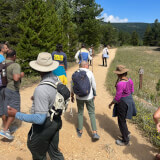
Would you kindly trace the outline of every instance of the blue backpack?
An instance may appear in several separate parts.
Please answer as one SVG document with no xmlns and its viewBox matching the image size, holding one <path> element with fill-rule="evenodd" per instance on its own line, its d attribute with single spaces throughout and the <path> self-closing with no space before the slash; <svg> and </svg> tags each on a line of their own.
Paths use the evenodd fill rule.
<svg viewBox="0 0 160 160">
<path fill-rule="evenodd" d="M 89 79 L 85 71 L 77 70 L 72 76 L 73 85 L 73 89 L 74 93 L 80 97 L 83 97 L 89 95 L 91 87 Z"/>
</svg>

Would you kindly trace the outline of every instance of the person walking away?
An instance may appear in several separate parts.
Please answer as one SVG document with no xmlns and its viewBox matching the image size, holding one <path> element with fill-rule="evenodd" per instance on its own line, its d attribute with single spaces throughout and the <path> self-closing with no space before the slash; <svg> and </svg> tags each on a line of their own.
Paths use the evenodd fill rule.
<svg viewBox="0 0 160 160">
<path fill-rule="evenodd" d="M 41 81 L 40 83 L 35 90 L 32 99 L 33 101 L 31 110 L 31 114 L 26 114 L 19 112 L 13 108 L 12 109 L 9 105 L 8 108 L 8 113 L 10 116 L 14 116 L 18 119 L 32 124 L 31 128 L 28 134 L 28 138 L 27 143 L 29 149 L 32 155 L 33 160 L 45 160 L 46 158 L 46 153 L 48 152 L 51 159 L 60 160 L 64 160 L 63 154 L 58 150 L 59 136 L 59 131 L 62 127 L 61 114 L 56 111 L 53 117 L 52 116 L 53 120 L 51 120 L 51 117 L 49 111 L 50 108 L 53 108 L 53 104 L 54 104 L 57 91 L 55 88 L 50 85 L 44 84 L 42 83 L 48 82 L 56 84 L 59 80 L 57 76 L 56 76 L 51 72 L 59 66 L 59 62 L 52 60 L 51 54 L 46 52 L 42 52 L 38 54 L 37 60 L 31 61 L 29 64 L 31 68 L 35 70 L 39 73 L 41 77 Z"/>
<path fill-rule="evenodd" d="M 107 58 L 109 58 L 109 52 L 107 46 L 108 45 L 104 45 L 104 48 L 102 52 L 102 57 L 103 67 L 105 65 L 107 68 Z"/>
<path fill-rule="evenodd" d="M 19 92 L 21 80 L 24 76 L 24 72 L 21 72 L 21 68 L 19 64 L 15 62 L 16 58 L 16 51 L 14 50 L 8 50 L 6 56 L 6 64 L 11 63 L 7 68 L 7 77 L 8 83 L 5 89 L 4 96 L 5 96 L 3 112 L 2 118 L 3 122 L 4 125 L 2 130 L 0 131 L 0 135 L 10 140 L 13 140 L 14 138 L 11 134 L 9 130 L 9 128 L 12 122 L 14 121 L 15 117 L 10 117 L 7 112 L 7 106 L 9 105 L 16 109 L 18 111 L 20 111 L 20 94 Z"/>
<path fill-rule="evenodd" d="M 5 86 L 2 84 L 1 75 L 1 71 L 0 74 L 0 115 L 1 117 L 3 113 L 4 101 L 4 97 L 3 99 L 4 95 L 4 90 Z M 0 44 L 0 63 L 5 62 L 5 59 L 4 54 L 6 54 L 8 50 L 8 48 L 6 44 Z M 4 125 L 3 123 L 2 126 Z"/>
<path fill-rule="evenodd" d="M 92 60 L 88 60 L 88 62 L 90 65 L 90 66 L 94 64 L 92 64 L 94 53 L 93 45 L 90 45 L 92 46 L 88 49 L 89 53 L 89 54 L 92 58 Z"/>
<path fill-rule="evenodd" d="M 113 100 L 109 105 L 110 110 L 111 108 L 111 107 L 114 103 L 113 116 L 114 117 L 118 116 L 118 123 L 120 131 L 122 135 L 122 140 L 116 140 L 116 144 L 121 146 L 128 145 L 129 143 L 130 137 L 130 133 L 127 126 L 126 119 L 130 119 L 133 117 L 131 116 L 136 116 L 136 110 L 134 101 L 132 97 L 132 95 L 134 91 L 134 86 L 133 81 L 129 78 L 127 78 L 127 72 L 130 70 L 126 68 L 126 67 L 122 65 L 118 65 L 116 69 L 117 70 L 113 72 L 116 73 L 118 78 L 116 84 L 116 94 Z"/>
<path fill-rule="evenodd" d="M 78 111 L 78 126 L 77 131 L 78 137 L 80 137 L 82 136 L 83 126 L 83 120 L 84 104 L 86 104 L 86 105 L 90 119 L 91 124 L 92 128 L 92 136 L 93 140 L 97 140 L 101 137 L 97 134 L 97 130 L 95 116 L 95 110 L 94 101 L 96 94 L 96 84 L 94 76 L 92 72 L 88 69 L 89 67 L 88 62 L 86 61 L 82 61 L 80 65 L 80 67 L 78 71 L 74 73 L 81 72 L 85 72 L 86 75 L 89 80 L 90 89 L 88 93 L 88 95 L 84 96 L 80 97 L 82 96 L 78 95 L 78 93 L 75 93 L 74 86 L 75 88 L 76 83 L 73 79 L 73 75 L 75 74 L 72 75 L 71 88 L 71 100 L 74 104 L 74 94 L 76 94 L 76 99 Z M 84 86 L 87 85 L 83 83 L 83 81 L 82 80 L 82 85 Z M 88 86 L 87 86 L 84 88 L 88 88 Z M 77 82 L 78 84 L 78 81 Z"/>
<path fill-rule="evenodd" d="M 80 64 L 81 64 L 82 61 L 86 61 L 87 63 L 88 60 L 92 60 L 92 57 L 90 55 L 88 50 L 86 49 L 85 44 L 82 44 L 81 49 L 77 51 L 76 55 L 75 56 L 76 62 Z"/>
<path fill-rule="evenodd" d="M 154 121 L 156 125 L 157 131 L 160 132 L 160 106 L 156 111 L 153 116 Z M 156 153 L 155 160 L 160 160 L 160 153 L 158 153 L 157 155 Z"/>
<path fill-rule="evenodd" d="M 67 55 L 63 52 L 63 48 L 62 44 L 57 44 L 56 47 L 56 52 L 55 50 L 52 54 L 52 59 L 59 62 L 59 67 L 57 69 L 53 70 L 53 74 L 57 75 L 61 81 L 64 85 L 67 85 L 67 73 L 66 75 L 67 67 Z"/>
</svg>

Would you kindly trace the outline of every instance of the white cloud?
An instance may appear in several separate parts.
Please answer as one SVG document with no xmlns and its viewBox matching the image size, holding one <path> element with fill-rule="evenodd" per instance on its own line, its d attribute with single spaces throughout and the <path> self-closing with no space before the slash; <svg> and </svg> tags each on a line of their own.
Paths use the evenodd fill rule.
<svg viewBox="0 0 160 160">
<path fill-rule="evenodd" d="M 102 19 L 103 18 L 105 19 L 102 21 L 106 22 L 110 22 L 108 21 L 113 22 L 119 22 L 123 23 L 124 22 L 128 22 L 128 19 L 127 18 L 121 19 L 119 17 L 115 17 L 112 15 L 107 15 L 107 13 L 105 13 L 102 15 Z"/>
</svg>

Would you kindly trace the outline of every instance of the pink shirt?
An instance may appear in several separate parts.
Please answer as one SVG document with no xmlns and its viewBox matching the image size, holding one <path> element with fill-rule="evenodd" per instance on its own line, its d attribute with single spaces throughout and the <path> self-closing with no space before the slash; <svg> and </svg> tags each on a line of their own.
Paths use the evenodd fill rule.
<svg viewBox="0 0 160 160">
<path fill-rule="evenodd" d="M 120 101 L 121 97 L 126 97 L 133 93 L 134 91 L 134 85 L 132 80 L 130 79 L 127 81 L 121 81 L 117 83 L 116 90 L 116 94 L 114 99 L 118 102 Z"/>
</svg>

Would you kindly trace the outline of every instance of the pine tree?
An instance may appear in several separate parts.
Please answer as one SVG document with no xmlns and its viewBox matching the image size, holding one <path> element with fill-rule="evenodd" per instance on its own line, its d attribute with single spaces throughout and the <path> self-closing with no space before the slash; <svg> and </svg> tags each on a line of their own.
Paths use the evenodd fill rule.
<svg viewBox="0 0 160 160">
<path fill-rule="evenodd" d="M 137 46 L 139 45 L 139 37 L 137 32 L 135 31 L 133 31 L 131 37 L 131 43 L 132 45 Z"/>
<path fill-rule="evenodd" d="M 152 38 L 151 26 L 149 25 L 148 25 L 144 34 L 143 43 L 144 45 L 149 46 L 151 44 Z"/>
<path fill-rule="evenodd" d="M 95 0 L 76 0 L 72 2 L 74 3 L 73 4 L 74 12 L 73 22 L 76 23 L 77 27 L 78 27 L 77 30 L 80 40 L 80 42 L 85 42 L 89 45 L 92 44 L 97 45 L 99 42 L 99 38 L 98 38 L 100 35 L 99 29 L 100 25 L 100 20 L 98 19 L 97 18 L 103 10 L 99 5 L 95 3 Z M 96 34 L 97 38 L 95 36 Z"/>
<path fill-rule="evenodd" d="M 54 8 L 50 9 L 51 8 L 47 8 L 46 2 L 42 0 L 30 0 L 26 5 L 24 10 L 22 12 L 21 10 L 20 18 L 20 22 L 18 25 L 21 31 L 22 31 L 21 35 L 20 42 L 17 49 L 20 62 L 22 66 L 22 70 L 24 70 L 26 74 L 30 74 L 32 70 L 30 70 L 29 65 L 28 66 L 29 61 L 36 59 L 39 52 L 43 52 L 43 51 L 47 52 L 51 52 L 56 49 L 55 48 L 56 44 L 62 39 L 63 35 L 62 28 L 55 13 L 55 12 Z"/>
</svg>

